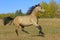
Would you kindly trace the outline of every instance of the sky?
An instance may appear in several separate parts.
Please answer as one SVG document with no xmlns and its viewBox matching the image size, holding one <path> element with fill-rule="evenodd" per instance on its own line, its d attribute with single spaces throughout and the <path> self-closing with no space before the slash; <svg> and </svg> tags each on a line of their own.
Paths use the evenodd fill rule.
<svg viewBox="0 0 60 40">
<path fill-rule="evenodd" d="M 21 9 L 22 11 L 22 12 L 26 13 L 28 9 L 32 6 L 42 2 L 43 1 L 49 3 L 51 1 L 49 0 L 0 0 L 0 13 L 4 13 L 15 12 L 17 10 Z M 60 0 L 54 0 L 59 4 L 60 4 Z"/>
</svg>

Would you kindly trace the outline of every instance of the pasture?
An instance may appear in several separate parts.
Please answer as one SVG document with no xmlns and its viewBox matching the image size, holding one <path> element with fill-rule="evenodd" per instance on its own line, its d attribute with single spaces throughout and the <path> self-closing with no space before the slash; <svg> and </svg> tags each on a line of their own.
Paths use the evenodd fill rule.
<svg viewBox="0 0 60 40">
<path fill-rule="evenodd" d="M 33 26 L 27 27 L 24 29 L 30 33 L 30 34 L 25 33 L 21 31 L 21 28 L 19 28 L 19 36 L 18 38 L 15 32 L 15 28 L 14 25 L 8 25 L 4 26 L 2 20 L 0 18 L 0 40 L 60 40 L 60 19 L 56 18 L 49 18 L 51 19 L 47 18 L 47 19 L 42 18 L 40 19 L 39 20 L 39 25 L 41 25 L 43 29 L 43 31 L 45 34 L 45 36 L 44 37 L 38 36 L 38 29 L 35 27 Z"/>
</svg>

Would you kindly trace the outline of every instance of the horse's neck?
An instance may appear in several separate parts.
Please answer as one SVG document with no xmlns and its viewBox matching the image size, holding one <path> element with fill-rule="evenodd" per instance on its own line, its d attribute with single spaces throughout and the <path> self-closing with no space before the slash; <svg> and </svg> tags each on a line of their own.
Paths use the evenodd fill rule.
<svg viewBox="0 0 60 40">
<path fill-rule="evenodd" d="M 30 16 L 33 18 L 35 18 L 36 21 L 37 19 L 37 25 L 38 23 L 38 11 L 36 10 L 34 10 L 31 14 Z"/>
<path fill-rule="evenodd" d="M 31 16 L 39 17 L 38 16 L 38 11 L 37 10 L 33 10 L 31 14 Z"/>
</svg>

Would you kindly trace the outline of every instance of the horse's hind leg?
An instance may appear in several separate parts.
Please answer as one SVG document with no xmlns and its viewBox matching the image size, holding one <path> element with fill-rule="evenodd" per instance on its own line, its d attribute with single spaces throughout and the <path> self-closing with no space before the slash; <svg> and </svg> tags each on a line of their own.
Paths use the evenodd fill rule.
<svg viewBox="0 0 60 40">
<path fill-rule="evenodd" d="M 23 32 L 24 30 L 24 26 L 22 25 L 20 25 L 22 29 Z"/>
<path fill-rule="evenodd" d="M 18 35 L 18 28 L 20 27 L 16 26 L 16 30 L 15 31 L 18 37 L 19 33 Z"/>
<path fill-rule="evenodd" d="M 22 31 L 29 34 L 25 29 L 24 31 L 24 26 L 22 25 L 20 25 L 22 29 Z"/>
</svg>

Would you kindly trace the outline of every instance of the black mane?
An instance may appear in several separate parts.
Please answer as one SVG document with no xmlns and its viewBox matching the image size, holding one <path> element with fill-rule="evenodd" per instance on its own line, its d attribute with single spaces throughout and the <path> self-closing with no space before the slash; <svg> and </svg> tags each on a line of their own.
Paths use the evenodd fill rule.
<svg viewBox="0 0 60 40">
<path fill-rule="evenodd" d="M 36 8 L 38 6 L 40 6 L 40 4 L 30 7 L 26 14 L 29 15 L 31 14 L 35 7 Z"/>
</svg>

